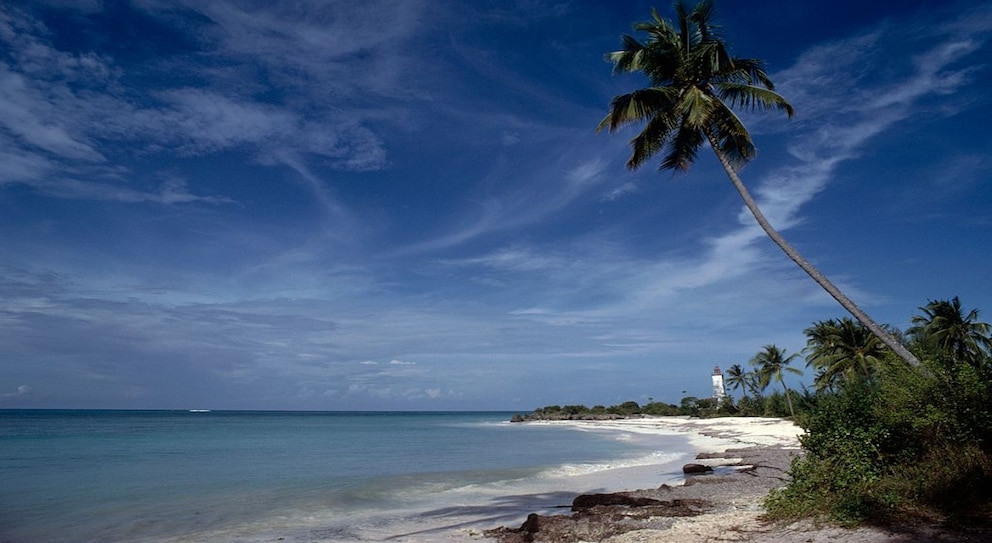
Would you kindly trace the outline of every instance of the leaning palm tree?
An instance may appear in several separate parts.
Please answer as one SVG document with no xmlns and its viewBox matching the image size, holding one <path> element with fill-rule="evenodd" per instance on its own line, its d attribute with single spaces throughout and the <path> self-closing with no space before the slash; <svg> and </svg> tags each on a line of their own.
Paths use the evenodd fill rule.
<svg viewBox="0 0 992 543">
<path fill-rule="evenodd" d="M 817 374 L 814 383 L 818 389 L 832 388 L 838 380 L 850 380 L 858 377 L 871 378 L 882 364 L 888 350 L 875 335 L 860 323 L 846 317 L 836 320 L 819 321 L 804 331 L 807 337 L 807 345 L 804 351 L 807 358 L 807 365 L 817 369 Z"/>
<path fill-rule="evenodd" d="M 779 382 L 783 387 L 791 415 L 795 417 L 794 411 L 790 396 L 790 392 L 784 380 L 783 372 L 789 372 L 798 375 L 802 375 L 802 371 L 789 366 L 799 355 L 795 353 L 786 357 L 786 351 L 774 345 L 767 345 L 750 360 L 751 364 L 755 366 L 761 388 L 765 389 L 771 381 Z"/>
<path fill-rule="evenodd" d="M 911 317 L 913 325 L 907 332 L 923 343 L 935 346 L 939 351 L 955 360 L 978 366 L 992 353 L 992 328 L 989 324 L 978 321 L 978 310 L 973 309 L 966 315 L 962 309 L 959 298 L 955 297 L 951 300 L 932 300 L 924 307 L 919 308 L 924 314 Z"/>
<path fill-rule="evenodd" d="M 900 342 L 887 333 L 785 240 L 770 224 L 737 174 L 737 169 L 755 156 L 755 149 L 749 133 L 732 108 L 759 110 L 782 110 L 791 118 L 795 111 L 787 100 L 776 92 L 761 60 L 731 56 L 712 19 L 713 7 L 709 0 L 701 0 L 691 12 L 682 0 L 675 4 L 677 21 L 673 24 L 653 12 L 653 20 L 634 25 L 634 30 L 647 32 L 647 41 L 643 43 L 628 35 L 622 37 L 624 49 L 606 56 L 614 65 L 614 73 L 642 72 L 648 79 L 651 86 L 613 98 L 608 114 L 600 124 L 599 129 L 607 128 L 612 132 L 630 124 L 645 122 L 642 131 L 631 140 L 632 154 L 626 165 L 635 170 L 659 152 L 665 152 L 660 168 L 686 171 L 695 160 L 698 150 L 708 143 L 749 210 L 766 234 L 802 269 L 885 344 L 909 363 L 916 364 L 917 360 Z"/>
</svg>

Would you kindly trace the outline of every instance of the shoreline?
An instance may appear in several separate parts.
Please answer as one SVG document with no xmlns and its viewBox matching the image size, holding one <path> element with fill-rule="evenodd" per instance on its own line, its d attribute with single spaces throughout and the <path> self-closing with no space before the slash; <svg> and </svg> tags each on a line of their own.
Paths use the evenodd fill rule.
<svg viewBox="0 0 992 543">
<path fill-rule="evenodd" d="M 569 542 L 576 541 L 604 543 L 688 543 L 718 541 L 742 541 L 756 543 L 819 543 L 828 541 L 850 543 L 938 543 L 955 541 L 974 542 L 983 541 L 982 537 L 947 531 L 926 522 L 911 526 L 847 528 L 806 520 L 789 523 L 773 523 L 762 520 L 764 499 L 771 490 L 786 485 L 792 458 L 801 453 L 798 437 L 803 430 L 784 419 L 737 417 L 694 419 L 687 417 L 651 417 L 647 418 L 606 420 L 532 421 L 523 424 L 554 424 L 647 433 L 684 434 L 698 453 L 694 462 L 715 468 L 710 474 L 686 475 L 682 484 L 588 496 L 573 502 L 573 507 L 552 515 L 531 514 L 522 525 L 497 527 L 471 539 L 500 543 Z"/>
<path fill-rule="evenodd" d="M 792 457 L 800 453 L 799 437 L 803 430 L 784 418 L 730 417 L 699 419 L 681 416 L 600 420 L 530 421 L 523 424 L 565 425 L 591 429 L 683 436 L 695 451 L 694 458 L 686 462 L 704 465 L 714 470 L 706 475 L 684 475 L 680 481 L 654 488 L 631 488 L 625 491 L 596 495 L 596 499 L 607 502 L 637 500 L 651 504 L 642 511 L 639 507 L 619 506 L 565 510 L 555 515 L 533 515 L 521 526 L 505 526 L 484 533 L 490 541 L 502 543 L 522 543 L 536 541 L 599 541 L 613 543 L 675 542 L 704 541 L 728 538 L 735 541 L 752 541 L 748 534 L 765 533 L 760 517 L 763 512 L 762 502 L 768 491 L 785 483 Z M 791 541 L 777 536 L 767 541 Z M 795 541 L 809 541 L 808 536 Z"/>
<path fill-rule="evenodd" d="M 758 470 L 753 464 L 777 464 L 775 484 L 779 483 L 791 457 L 799 451 L 798 434 L 802 431 L 789 421 L 775 418 L 736 418 L 702 419 L 675 416 L 604 420 L 529 421 L 511 424 L 566 427 L 587 431 L 622 434 L 641 434 L 644 438 L 673 437 L 684 444 L 673 450 L 659 450 L 656 462 L 620 462 L 615 467 L 577 474 L 549 474 L 546 480 L 527 480 L 522 486 L 506 486 L 502 495 L 491 494 L 481 502 L 474 497 L 460 503 L 457 497 L 446 505 L 396 523 L 357 530 L 354 538 L 309 531 L 310 541 L 341 543 L 348 541 L 390 541 L 416 543 L 510 543 L 538 541 L 606 541 L 585 534 L 577 538 L 545 538 L 533 533 L 517 540 L 502 537 L 536 515 L 543 518 L 568 517 L 574 498 L 592 493 L 599 495 L 635 495 L 646 497 L 657 491 L 680 494 L 690 487 L 694 496 L 701 492 L 707 496 L 687 498 L 725 502 L 734 508 L 732 516 L 712 508 L 710 519 L 721 513 L 727 522 L 739 522 L 738 513 L 753 510 L 755 520 L 759 514 L 760 502 L 767 490 L 751 481 L 742 481 L 734 490 L 726 487 L 718 498 L 709 495 L 712 485 L 686 485 L 682 467 L 685 463 L 702 463 L 715 468 L 711 480 L 723 479 L 745 469 L 753 473 Z M 654 540 L 650 532 L 642 531 L 630 536 L 647 539 L 612 539 L 609 543 L 641 543 Z M 661 540 L 667 541 L 673 530 L 688 529 L 668 518 Z M 303 541 L 286 533 L 282 541 Z M 603 517 L 600 524 L 613 524 L 615 519 Z M 763 450 L 760 458 L 746 450 Z"/>
</svg>

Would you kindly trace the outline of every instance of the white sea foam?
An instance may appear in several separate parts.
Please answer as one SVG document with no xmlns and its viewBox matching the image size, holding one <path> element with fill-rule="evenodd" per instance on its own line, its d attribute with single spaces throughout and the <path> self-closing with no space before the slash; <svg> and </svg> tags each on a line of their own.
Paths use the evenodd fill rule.
<svg viewBox="0 0 992 543">
<path fill-rule="evenodd" d="M 687 453 L 657 451 L 649 455 L 637 458 L 619 459 L 607 462 L 574 464 L 567 464 L 543 471 L 540 475 L 547 478 L 566 477 L 575 477 L 628 468 L 648 466 L 663 466 L 684 458 Z"/>
</svg>

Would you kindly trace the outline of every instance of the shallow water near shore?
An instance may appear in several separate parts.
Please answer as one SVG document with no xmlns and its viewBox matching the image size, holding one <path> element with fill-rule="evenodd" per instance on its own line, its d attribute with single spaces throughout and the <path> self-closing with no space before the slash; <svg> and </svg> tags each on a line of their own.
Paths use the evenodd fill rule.
<svg viewBox="0 0 992 543">
<path fill-rule="evenodd" d="M 7 542 L 240 541 L 287 541 L 432 540 L 476 529 L 519 523 L 529 513 L 568 504 L 576 494 L 657 485 L 679 478 L 678 466 L 692 454 L 684 437 L 509 423 L 510 413 L 212 412 L 160 411 L 79 411 L 0 410 L 0 540 Z"/>
</svg>

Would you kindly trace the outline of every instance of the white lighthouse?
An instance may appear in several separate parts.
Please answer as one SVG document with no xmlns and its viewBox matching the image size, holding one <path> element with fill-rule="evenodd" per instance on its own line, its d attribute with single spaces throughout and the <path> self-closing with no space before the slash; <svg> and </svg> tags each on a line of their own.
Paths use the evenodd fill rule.
<svg viewBox="0 0 992 543">
<path fill-rule="evenodd" d="M 717 406 L 721 404 L 726 396 L 725 386 L 723 376 L 719 366 L 716 366 L 712 375 L 713 397 L 717 403 Z"/>
</svg>

